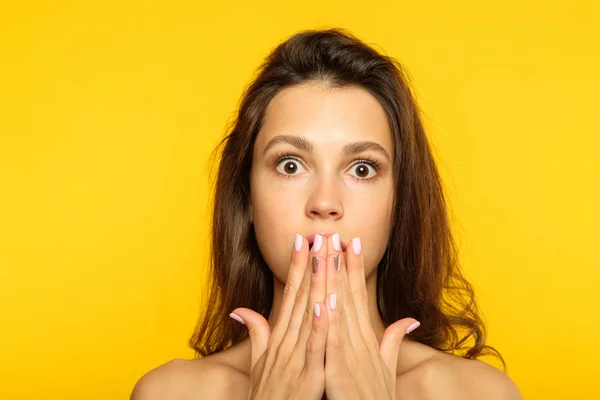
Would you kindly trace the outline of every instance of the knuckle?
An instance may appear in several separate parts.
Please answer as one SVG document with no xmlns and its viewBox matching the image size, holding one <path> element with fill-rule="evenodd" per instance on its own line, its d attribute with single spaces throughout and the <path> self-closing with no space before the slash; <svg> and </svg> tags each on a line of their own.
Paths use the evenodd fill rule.
<svg viewBox="0 0 600 400">
<path fill-rule="evenodd" d="M 300 301 L 301 300 L 306 296 L 307 296 L 309 291 L 306 287 L 302 286 L 301 286 L 297 289 L 296 294 L 296 301 Z"/>
<path fill-rule="evenodd" d="M 253 326 L 249 326 L 248 324 L 248 333 L 251 338 L 254 338 L 257 332 L 255 327 Z"/>
<path fill-rule="evenodd" d="M 330 326 L 333 325 L 339 325 L 339 316 L 337 312 L 334 312 L 327 316 L 328 320 L 328 322 Z M 336 309 L 335 311 L 337 311 Z"/>
<path fill-rule="evenodd" d="M 312 334 L 317 335 L 324 331 L 325 329 L 324 323 L 320 322 L 323 320 L 319 321 L 315 320 L 311 328 Z"/>
<path fill-rule="evenodd" d="M 309 308 L 305 308 L 302 319 L 302 324 L 307 324 L 312 323 L 313 317 L 313 311 Z"/>
<path fill-rule="evenodd" d="M 319 351 L 322 347 L 321 342 L 317 340 L 313 339 L 309 339 L 306 346 L 306 351 L 309 353 L 315 353 Z"/>
<path fill-rule="evenodd" d="M 283 293 L 284 297 L 294 297 L 299 288 L 295 285 L 289 281 L 285 285 Z"/>
<path fill-rule="evenodd" d="M 368 294 L 366 290 L 367 289 L 362 288 L 355 294 L 355 298 L 360 302 L 366 304 L 368 303 Z"/>
<path fill-rule="evenodd" d="M 331 348 L 335 350 L 339 350 L 342 348 L 342 344 L 338 337 L 334 335 L 330 340 L 328 337 L 328 344 Z"/>
</svg>

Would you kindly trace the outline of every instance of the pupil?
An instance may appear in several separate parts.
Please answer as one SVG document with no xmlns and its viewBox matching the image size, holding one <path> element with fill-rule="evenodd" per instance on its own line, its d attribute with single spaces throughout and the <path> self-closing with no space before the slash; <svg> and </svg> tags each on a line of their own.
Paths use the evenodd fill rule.
<svg viewBox="0 0 600 400">
<path fill-rule="evenodd" d="M 289 162 L 285 164 L 284 169 L 287 171 L 285 172 L 291 173 L 295 172 L 295 170 L 296 168 L 294 163 L 290 162 Z"/>
<path fill-rule="evenodd" d="M 368 175 L 368 172 L 366 167 L 364 166 L 359 166 L 357 169 L 359 176 L 363 177 Z"/>
</svg>

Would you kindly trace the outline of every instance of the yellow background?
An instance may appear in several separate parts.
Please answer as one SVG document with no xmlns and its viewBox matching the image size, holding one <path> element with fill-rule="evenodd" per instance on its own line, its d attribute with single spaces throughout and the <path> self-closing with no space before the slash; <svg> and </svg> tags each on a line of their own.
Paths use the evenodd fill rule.
<svg viewBox="0 0 600 400">
<path fill-rule="evenodd" d="M 464 271 L 474 285 L 489 328 L 489 341 L 505 355 L 510 373 L 526 399 L 598 399 L 600 304 L 600 170 L 599 151 L 600 35 L 598 2 L 502 1 L 492 5 L 479 1 L 332 1 L 215 3 L 175 1 L 2 2 L 0 15 L 0 399 L 125 399 L 141 374 L 175 357 L 192 358 L 187 342 L 196 321 L 205 269 L 208 219 L 207 162 L 255 68 L 275 45 L 300 29 L 341 26 L 402 62 L 410 73 L 450 196 Z"/>
</svg>

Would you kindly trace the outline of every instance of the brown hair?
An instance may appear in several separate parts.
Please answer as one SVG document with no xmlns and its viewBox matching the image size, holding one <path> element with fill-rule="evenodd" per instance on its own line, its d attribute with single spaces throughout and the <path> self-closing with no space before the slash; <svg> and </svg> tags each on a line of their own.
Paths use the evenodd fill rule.
<svg viewBox="0 0 600 400">
<path fill-rule="evenodd" d="M 237 116 L 228 133 L 215 149 L 223 148 L 215 182 L 207 305 L 189 342 L 199 358 L 222 350 L 248 337 L 247 328 L 229 318 L 229 312 L 238 307 L 249 308 L 268 318 L 273 300 L 273 275 L 260 253 L 250 219 L 250 176 L 253 148 L 267 105 L 277 92 L 290 86 L 311 81 L 322 81 L 330 87 L 359 85 L 370 92 L 380 103 L 387 114 L 394 141 L 395 200 L 388 246 L 377 268 L 377 300 L 379 312 L 386 327 L 398 320 L 409 316 L 421 321 L 421 328 L 410 334 L 412 339 L 443 351 L 472 359 L 489 353 L 504 361 L 495 349 L 485 344 L 486 332 L 476 304 L 473 288 L 460 272 L 456 246 L 451 231 L 442 184 L 423 127 L 418 108 L 402 66 L 393 58 L 380 54 L 344 29 L 310 30 L 295 34 L 276 47 L 260 67 L 256 79 L 245 89 Z"/>
</svg>

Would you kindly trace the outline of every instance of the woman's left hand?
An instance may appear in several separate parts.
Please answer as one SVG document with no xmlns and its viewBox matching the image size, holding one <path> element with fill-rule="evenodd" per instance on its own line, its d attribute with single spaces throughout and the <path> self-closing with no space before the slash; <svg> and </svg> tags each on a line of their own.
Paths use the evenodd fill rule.
<svg viewBox="0 0 600 400">
<path fill-rule="evenodd" d="M 405 335 L 420 325 L 414 318 L 404 318 L 390 325 L 385 331 L 380 344 L 371 325 L 369 313 L 363 256 L 359 237 L 350 242 L 344 253 L 338 245 L 339 240 L 331 236 L 328 241 L 327 276 L 327 306 L 329 320 L 325 358 L 325 392 L 328 400 L 377 399 L 396 399 L 396 370 L 400 344 Z"/>
</svg>

